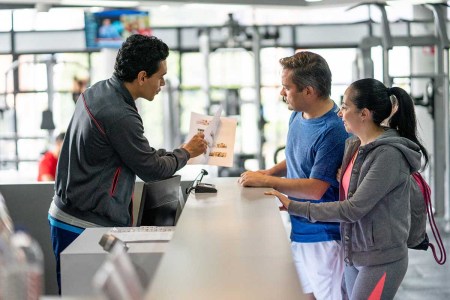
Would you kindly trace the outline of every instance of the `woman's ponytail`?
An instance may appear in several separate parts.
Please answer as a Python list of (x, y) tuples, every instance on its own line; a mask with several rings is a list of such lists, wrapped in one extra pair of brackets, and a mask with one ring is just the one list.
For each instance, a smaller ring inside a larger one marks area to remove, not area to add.
[(400, 136), (407, 138), (417, 144), (420, 148), (425, 160), (424, 168), (429, 162), (428, 152), (419, 140), (417, 133), (417, 126), (415, 110), (413, 101), (407, 92), (401, 88), (397, 87), (393, 87), (391, 88), (387, 88), (387, 94), (392, 97), (391, 95), (395, 96), (397, 101), (397, 110), (392, 116), (389, 121), (389, 127), (397, 130)]

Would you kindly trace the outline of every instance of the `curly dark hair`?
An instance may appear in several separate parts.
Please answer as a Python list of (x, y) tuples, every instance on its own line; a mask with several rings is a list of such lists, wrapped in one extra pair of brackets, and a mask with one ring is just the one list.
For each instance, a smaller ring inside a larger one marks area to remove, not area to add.
[(157, 72), (161, 61), (165, 60), (169, 54), (169, 48), (163, 41), (153, 36), (147, 36), (135, 34), (128, 37), (121, 47), (117, 55), (114, 70), (114, 75), (118, 77), (121, 80), (127, 82), (131, 82), (138, 77), (137, 76), (140, 71), (145, 71), (149, 77), (150, 76)]

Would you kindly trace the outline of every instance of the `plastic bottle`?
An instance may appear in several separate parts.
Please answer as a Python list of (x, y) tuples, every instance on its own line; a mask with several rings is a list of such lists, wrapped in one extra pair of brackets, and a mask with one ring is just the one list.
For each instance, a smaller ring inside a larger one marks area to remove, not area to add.
[(12, 257), (10, 249), (9, 241), (7, 241), (0, 233), (0, 300), (5, 300), (6, 298), (6, 287), (8, 283), (9, 266), (8, 261)]
[(13, 299), (8, 297), (9, 291), (10, 272), (11, 264), (14, 259), (12, 252), (10, 241), (13, 234), (13, 225), (7, 208), (4, 199), (0, 193), (0, 300)]
[(2, 237), (7, 241), (9, 241), (11, 235), (13, 234), (14, 230), (13, 223), (10, 217), (9, 212), (6, 206), (6, 204), (3, 197), (1, 193), (0, 194), (0, 237)]
[(43, 282), (43, 256), (41, 248), (35, 240), (27, 233), (20, 231), (13, 233), (13, 225), (5, 204), (3, 199), (0, 194), (0, 290), (0, 300), (38, 300), (42, 294)]
[(19, 231), (13, 234), (10, 239), (10, 243), (6, 243), (3, 239), (0, 242), (0, 249), (1, 253), (0, 262), (1, 266), (0, 275), (0, 300), (6, 300), (12, 299), (17, 300), (38, 300), (42, 293), (43, 281), (43, 257), (41, 249), (35, 240), (30, 237), (27, 233)]

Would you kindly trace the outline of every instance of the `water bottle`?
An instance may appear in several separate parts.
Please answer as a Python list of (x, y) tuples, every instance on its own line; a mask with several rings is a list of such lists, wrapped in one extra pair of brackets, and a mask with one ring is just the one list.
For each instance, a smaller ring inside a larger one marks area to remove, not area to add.
[(10, 271), (10, 282), (15, 296), (10, 299), (25, 300), (38, 300), (42, 294), (43, 286), (43, 253), (38, 243), (28, 234), (22, 231), (18, 231), (11, 236), (11, 246), (14, 258), (11, 265)]
[(12, 256), (10, 247), (9, 240), (6, 240), (3, 235), (0, 234), (0, 300), (6, 300), (6, 288), (8, 285), (9, 263), (10, 260)]
[(10, 292), (9, 291), (11, 269), (12, 265), (14, 265), (13, 261), (15, 260), (11, 246), (10, 241), (13, 234), (13, 225), (7, 208), (4, 199), (0, 193), (0, 300), (12, 299), (12, 297), (9, 297)]
[(5, 201), (1, 193), (0, 194), (0, 237), (3, 237), (4, 240), (9, 241), (10, 237), (14, 231), (13, 223), (10, 217), (8, 209), (7, 209)]
[(43, 282), (43, 254), (41, 249), (37, 242), (27, 233), (20, 231), (13, 233), (13, 225), (4, 201), (0, 194), (0, 300), (38, 300), (42, 294)]

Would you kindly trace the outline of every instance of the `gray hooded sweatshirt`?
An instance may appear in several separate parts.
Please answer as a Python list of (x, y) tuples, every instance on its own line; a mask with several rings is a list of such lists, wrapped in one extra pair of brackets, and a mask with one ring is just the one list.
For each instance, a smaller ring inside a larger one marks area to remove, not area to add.
[(317, 203), (303, 202), (291, 202), (288, 208), (288, 213), (304, 217), (311, 221), (341, 222), (341, 237), (344, 248), (344, 259), (347, 265), (364, 266), (370, 266), (394, 262), (406, 256), (408, 252), (407, 243), (410, 225), (410, 202), (411, 174), (420, 168), (421, 160), (421, 155), (419, 146), (408, 139), (400, 137), (395, 129), (388, 129), (373, 142), (360, 147), (360, 139), (353, 137), (347, 139), (341, 173), (344, 173), (355, 152), (358, 151), (351, 174), (348, 192), (348, 199), (344, 199), (344, 190), (340, 185), (340, 202)]

